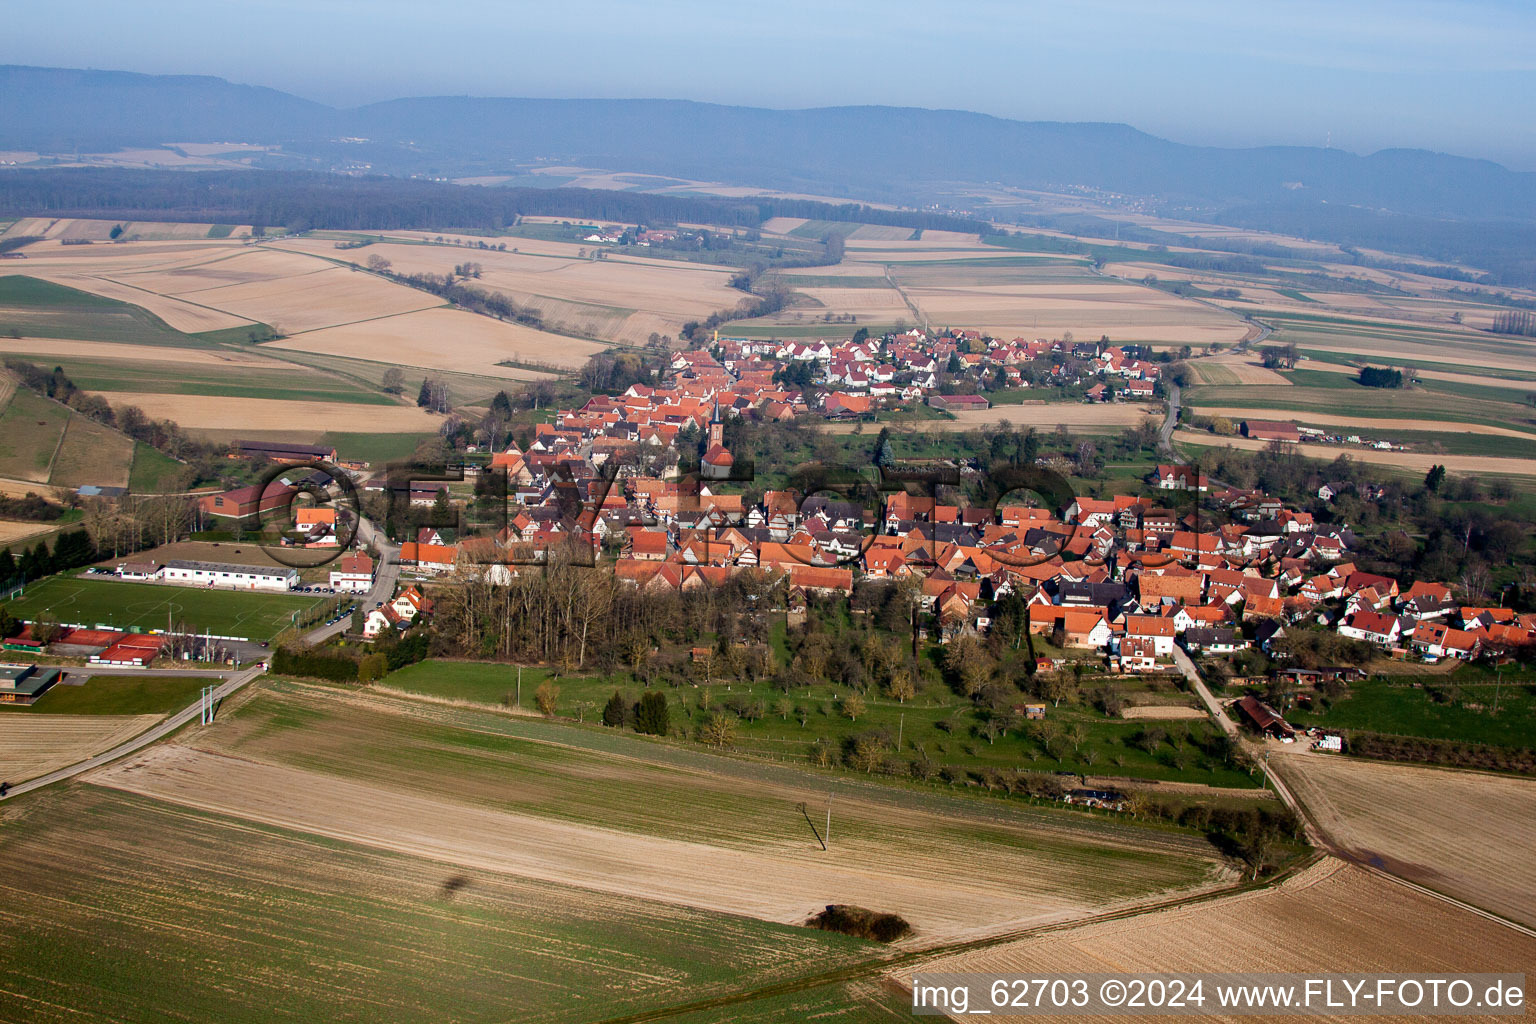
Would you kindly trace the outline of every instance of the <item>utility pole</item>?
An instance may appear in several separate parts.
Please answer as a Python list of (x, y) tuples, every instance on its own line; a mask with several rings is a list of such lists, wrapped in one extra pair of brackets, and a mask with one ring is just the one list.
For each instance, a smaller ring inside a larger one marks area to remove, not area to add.
[(516, 699), (517, 707), (521, 710), (521, 699), (520, 695), (521, 685), (521, 669), (523, 668), (519, 665), (517, 669), (517, 682)]
[(1495, 698), (1492, 711), (1492, 715), (1496, 717), (1498, 712), (1501, 688), (1502, 674), (1502, 665), (1497, 668)]
[(829, 792), (828, 799), (826, 821), (826, 837), (825, 841), (828, 848), (830, 847), (831, 813), (831, 807), (833, 795)]
[(898, 737), (898, 743), (897, 747), (898, 753), (902, 748), (902, 739), (904, 727), (904, 712), (899, 716)]

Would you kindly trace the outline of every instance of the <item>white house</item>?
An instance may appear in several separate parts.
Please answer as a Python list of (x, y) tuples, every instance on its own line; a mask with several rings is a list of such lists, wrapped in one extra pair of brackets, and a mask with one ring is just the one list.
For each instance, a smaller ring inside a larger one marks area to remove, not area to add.
[(329, 585), (333, 590), (350, 593), (366, 593), (373, 585), (373, 561), (365, 552), (357, 551), (344, 556), (337, 562), (337, 567), (329, 572)]

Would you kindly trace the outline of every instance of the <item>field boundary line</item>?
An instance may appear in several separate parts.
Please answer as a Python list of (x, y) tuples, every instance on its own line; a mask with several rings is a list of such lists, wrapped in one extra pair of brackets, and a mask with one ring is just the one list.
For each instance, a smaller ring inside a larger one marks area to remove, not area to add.
[(70, 425), (74, 422), (75, 414), (69, 407), (63, 406), (66, 412), (66, 421), (49, 461), (42, 485), (47, 486), (52, 486), (52, 477), (55, 470), (58, 457), (69, 431)]

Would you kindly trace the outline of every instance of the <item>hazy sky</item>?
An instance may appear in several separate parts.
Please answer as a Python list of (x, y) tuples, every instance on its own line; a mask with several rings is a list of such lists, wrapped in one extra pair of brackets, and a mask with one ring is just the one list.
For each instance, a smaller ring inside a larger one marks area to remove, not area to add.
[(344, 106), (400, 96), (455, 94), (555, 97), (661, 97), (778, 107), (869, 103), (967, 109), (1021, 119), (1120, 121), (1179, 141), (1228, 145), (1328, 143), (1357, 152), (1404, 145), (1492, 158), (1521, 169), (1536, 169), (1536, 3), (1531, 0), (1073, 0), (782, 0), (752, 4), (694, 0), (525, 2), (494, 0), (0, 0), (0, 62), (214, 75)]

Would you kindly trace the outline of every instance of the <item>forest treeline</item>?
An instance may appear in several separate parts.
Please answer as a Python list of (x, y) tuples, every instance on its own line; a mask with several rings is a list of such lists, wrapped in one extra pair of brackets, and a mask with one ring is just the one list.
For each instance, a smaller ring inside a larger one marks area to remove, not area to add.
[(0, 216), (58, 216), (247, 224), (296, 230), (478, 229), (501, 230), (524, 216), (548, 216), (643, 224), (704, 223), (749, 229), (777, 216), (938, 230), (981, 232), (981, 222), (943, 214), (781, 198), (730, 199), (705, 196), (680, 196), (572, 188), (496, 188), (379, 177), (350, 177), (311, 172), (256, 171), (222, 172), (170, 172), (96, 168), (65, 168), (0, 175)]

